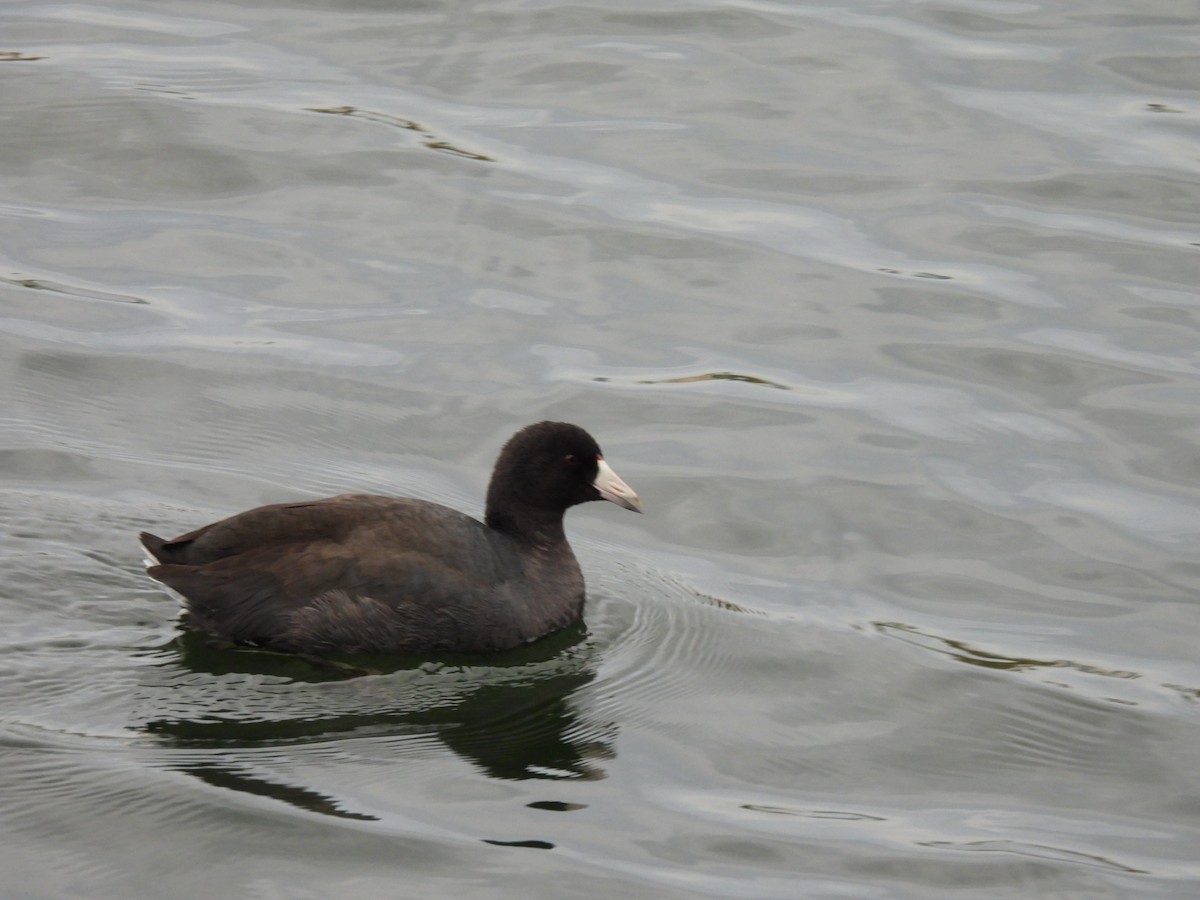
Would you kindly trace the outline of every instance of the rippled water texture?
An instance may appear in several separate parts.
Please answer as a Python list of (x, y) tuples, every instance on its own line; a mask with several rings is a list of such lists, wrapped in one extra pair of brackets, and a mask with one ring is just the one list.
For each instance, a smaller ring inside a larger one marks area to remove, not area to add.
[[(1200, 12), (1181, 0), (852, 2), (470, 2), (239, 4), (8, 2), (0, 10), (0, 550), (4, 557), (0, 667), (0, 893), (10, 897), (935, 898), (1192, 898), (1200, 894), (1200, 674), (1197, 658), (1200, 520), (1200, 172)], [(495, 452), (516, 427), (546, 417), (583, 423), (648, 506), (641, 518), (595, 503), (567, 517), (590, 588), (581, 626), (500, 658), (364, 659), (329, 665), (218, 647), (180, 629), (174, 604), (143, 576), (137, 530), (176, 533), (255, 504), (357, 489), (419, 495), (477, 513)]]

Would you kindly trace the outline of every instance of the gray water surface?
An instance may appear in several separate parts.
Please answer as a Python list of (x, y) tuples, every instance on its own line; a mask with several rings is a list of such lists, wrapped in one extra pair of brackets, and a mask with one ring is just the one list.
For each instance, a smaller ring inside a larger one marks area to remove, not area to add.
[[(1191, 898), (1200, 893), (1200, 352), (1200, 11), (1177, 0), (865, 2), (478, 2), (245, 4), (166, 2), (0, 4), (0, 541), (4, 570), (0, 641), (0, 892), (9, 897), (937, 898)], [(567, 525), (590, 587), (582, 625), (502, 657), (375, 660), (354, 671), (215, 647), (181, 629), (174, 603), (143, 575), (137, 530), (174, 534), (256, 504), (356, 490), (422, 496), (477, 514), (496, 450), (518, 426), (549, 417), (584, 424), (647, 504), (642, 518), (599, 503), (572, 510)]]

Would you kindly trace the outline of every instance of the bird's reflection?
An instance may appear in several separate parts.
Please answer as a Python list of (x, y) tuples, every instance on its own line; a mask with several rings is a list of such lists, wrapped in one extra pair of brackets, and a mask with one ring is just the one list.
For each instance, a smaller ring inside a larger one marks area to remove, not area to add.
[(192, 763), (176, 766), (175, 770), (191, 775), (212, 786), (275, 799), (309, 811), (340, 818), (362, 821), (377, 821), (379, 816), (344, 810), (337, 800), (314, 790), (272, 780), (232, 763), (213, 762), (209, 763)]
[[(414, 675), (412, 695), (400, 690), (390, 708), (380, 709), (377, 701), (369, 712), (347, 712), (344, 705), (326, 715), (314, 715), (310, 701), (292, 717), (277, 715), (287, 702), (286, 692), (273, 707), (271, 717), (219, 714), (198, 702), (196, 717), (152, 718), (143, 730), (174, 748), (188, 750), (186, 763), (171, 762), (167, 765), (219, 787), (272, 798), (310, 811), (344, 818), (371, 819), (376, 817), (346, 811), (335, 799), (306, 787), (284, 783), (267, 776), (237, 751), (350, 737), (433, 736), (443, 746), (498, 780), (603, 778), (600, 762), (611, 757), (615, 735), (610, 724), (584, 721), (570, 699), (596, 676), (586, 627), (581, 623), (547, 638), (505, 653), (486, 657), (450, 656), (377, 659), (359, 657), (321, 660), (217, 646), (202, 634), (184, 630), (170, 646), (166, 664), (209, 676), (267, 676), (296, 683), (318, 683), (401, 673)], [(448, 691), (445, 680), (439, 682), (435, 703), (419, 689), (425, 672), (432, 676), (449, 668), (456, 674)], [(215, 750), (198, 761), (195, 750)]]

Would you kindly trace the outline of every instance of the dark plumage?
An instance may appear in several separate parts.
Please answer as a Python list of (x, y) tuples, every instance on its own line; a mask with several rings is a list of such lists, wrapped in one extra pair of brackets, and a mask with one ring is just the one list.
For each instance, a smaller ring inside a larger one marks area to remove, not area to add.
[(429, 501), (370, 495), (343, 495), (320, 500), (258, 507), (169, 540), (142, 532), (142, 544), (159, 564), (147, 567), (150, 576), (183, 595), (193, 626), (230, 640), (301, 653), (400, 653), (438, 650), (472, 652), (505, 650), (567, 626), (582, 613), (584, 581), (563, 529), (564, 510), (582, 502), (605, 499), (639, 512), (638, 496), (608, 467), (594, 439), (583, 429), (566, 423), (544, 422), (523, 428), (502, 448), (488, 487), (485, 522)]

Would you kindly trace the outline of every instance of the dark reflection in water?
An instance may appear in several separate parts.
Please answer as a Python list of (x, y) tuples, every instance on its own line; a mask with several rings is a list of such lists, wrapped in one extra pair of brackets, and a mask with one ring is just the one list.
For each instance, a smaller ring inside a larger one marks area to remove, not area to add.
[[(166, 764), (214, 786), (272, 798), (309, 811), (344, 818), (372, 820), (377, 817), (344, 810), (336, 799), (303, 786), (280, 782), (239, 761), (236, 751), (351, 738), (429, 737), (497, 779), (596, 779), (605, 775), (595, 762), (611, 758), (615, 732), (610, 724), (585, 722), (571, 705), (571, 696), (596, 678), (586, 628), (581, 623), (551, 637), (500, 655), (385, 658), (350, 657), (322, 660), (220, 646), (195, 632), (185, 632), (169, 645), (171, 663), (194, 672), (218, 677), (232, 674), (265, 675), (300, 685), (413, 672), (412, 691), (397, 690), (394, 706), (380, 711), (377, 696), (370, 712), (348, 712), (343, 708), (314, 714), (311, 699), (298, 705), (294, 718), (286, 714), (287, 691), (280, 693), (268, 719), (251, 713), (245, 717), (213, 714), (197, 696), (195, 717), (155, 718), (142, 726), (147, 733), (177, 749), (216, 751), (199, 762), (191, 751), (186, 762)], [(420, 688), (421, 672), (434, 679), (443, 671), (456, 675), (449, 692), (445, 681), (438, 682), (436, 704)]]
[(990, 840), (959, 843), (950, 841), (918, 841), (918, 846), (936, 847), (946, 849), (979, 852), (996, 852), (1027, 856), (1039, 859), (1067, 861), (1073, 863), (1108, 868), (1131, 874), (1149, 874), (1146, 870), (1130, 867), (1103, 856), (1083, 853), (1053, 846), (1006, 840)]
[(225, 764), (214, 762), (183, 765), (173, 767), (178, 771), (191, 775), (212, 786), (279, 800), (305, 810), (335, 817), (363, 821), (377, 821), (379, 817), (367, 814), (343, 810), (335, 799), (309, 789), (281, 783), (242, 769), (234, 763)]
[(1141, 677), (1138, 672), (1102, 667), (1066, 659), (1041, 659), (1011, 656), (983, 650), (972, 646), (963, 641), (929, 633), (908, 624), (895, 622), (874, 622), (874, 626), (881, 632), (921, 647), (946, 654), (958, 661), (984, 668), (1017, 671), (1050, 668), (1069, 668), (1088, 674), (1124, 679), (1135, 679)]
[(415, 132), (423, 135), (427, 138), (422, 142), (425, 147), (467, 159), (478, 161), (495, 162), (492, 157), (457, 146), (448, 141), (438, 138), (425, 126), (413, 120), (349, 106), (325, 108), (307, 108), (312, 112), (357, 118), (366, 121)]

